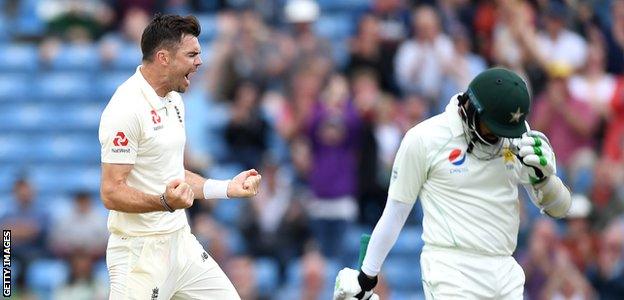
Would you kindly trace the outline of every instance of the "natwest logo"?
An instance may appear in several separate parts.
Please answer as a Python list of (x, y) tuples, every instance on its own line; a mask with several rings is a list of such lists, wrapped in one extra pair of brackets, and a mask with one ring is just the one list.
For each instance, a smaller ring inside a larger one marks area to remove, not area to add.
[(151, 112), (152, 120), (154, 124), (159, 124), (161, 122), (161, 118), (156, 111), (157, 110), (152, 109)]
[(118, 147), (121, 146), (127, 146), (128, 144), (128, 140), (124, 133), (120, 131), (119, 133), (118, 131), (113, 141), (113, 144)]

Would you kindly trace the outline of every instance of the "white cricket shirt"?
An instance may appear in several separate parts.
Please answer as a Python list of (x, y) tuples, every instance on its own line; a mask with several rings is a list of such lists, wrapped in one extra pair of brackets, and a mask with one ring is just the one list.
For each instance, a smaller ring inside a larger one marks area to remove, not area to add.
[[(167, 183), (176, 178), (184, 179), (183, 157), (186, 137), (184, 126), (184, 107), (180, 94), (171, 91), (163, 98), (159, 97), (140, 72), (140, 65), (136, 73), (118, 87), (102, 114), (99, 129), (99, 138), (101, 145), (101, 163), (124, 164), (132, 164), (133, 167), (127, 178), (127, 185), (145, 193), (154, 195), (163, 194)], [(127, 213), (111, 210), (108, 219), (108, 228), (111, 233), (133, 236), (139, 236), (168, 233), (178, 230), (188, 224), (184, 210), (180, 209), (173, 212)]]
[(424, 211), (423, 226), (423, 239), (426, 245), (451, 248), (490, 255), (511, 255), (516, 248), (519, 222), (518, 184), (528, 184), (528, 175), (517, 158), (506, 147), (503, 151), (503, 157), (485, 161), (466, 153), (467, 145), (465, 139), (460, 116), (457, 111), (457, 96), (453, 96), (445, 112), (420, 123), (408, 131), (402, 142), (395, 159), (389, 190), (389, 198), (406, 203), (414, 203), (419, 196)]

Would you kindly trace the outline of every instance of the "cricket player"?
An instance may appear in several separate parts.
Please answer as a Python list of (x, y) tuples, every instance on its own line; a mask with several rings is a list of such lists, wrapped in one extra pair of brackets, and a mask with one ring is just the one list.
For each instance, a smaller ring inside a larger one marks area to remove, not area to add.
[(425, 243), (421, 256), (422, 284), (426, 299), (523, 299), (524, 272), (512, 256), (516, 247), (519, 224), (518, 185), (523, 185), (529, 192), (533, 201), (545, 214), (557, 218), (565, 217), (570, 205), (570, 193), (556, 174), (555, 156), (548, 140), (542, 133), (528, 130), (525, 120), (530, 108), (530, 98), (526, 84), (518, 75), (504, 68), (493, 68), (483, 72), (473, 79), (466, 92), (453, 97), (444, 112), (420, 123), (407, 132), (395, 157), (386, 207), (372, 234), (362, 266), (359, 271), (347, 268), (340, 271), (336, 280), (334, 299), (376, 299), (377, 295), (373, 293), (382, 264), (394, 243), (417, 198), (421, 199), (424, 212), (422, 237)]
[(143, 58), (134, 75), (119, 86), (102, 114), (99, 128), (102, 168), (101, 199), (109, 210), (108, 226), (110, 233), (106, 257), (110, 280), (110, 299), (240, 299), (229, 279), (191, 233), (184, 209), (190, 207), (196, 199), (250, 197), (256, 195), (261, 176), (254, 170), (244, 171), (230, 180), (222, 181), (207, 179), (184, 169), (183, 158), (186, 137), (185, 132), (184, 104), (180, 95), (189, 88), (189, 78), (202, 63), (198, 38), (200, 25), (194, 16), (156, 15), (143, 32), (141, 42)]

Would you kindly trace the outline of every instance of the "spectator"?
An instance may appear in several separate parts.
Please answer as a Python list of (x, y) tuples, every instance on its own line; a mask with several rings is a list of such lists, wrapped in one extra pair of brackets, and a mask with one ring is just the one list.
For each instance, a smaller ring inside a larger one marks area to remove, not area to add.
[(624, 260), (623, 256), (624, 246), (624, 222), (621, 220), (616, 220), (609, 225), (603, 233), (600, 251), (599, 250), (597, 268), (591, 271), (589, 275), (590, 280), (600, 299), (620, 299), (624, 292)]
[(93, 264), (94, 263), (93, 258), (90, 254), (79, 249), (76, 249), (67, 256), (70, 262), (70, 277), (68, 283), (57, 290), (54, 294), (54, 299), (90, 300), (102, 300), (108, 298), (107, 283), (98, 281), (95, 275)]
[(313, 113), (309, 123), (307, 135), (311, 142), (312, 163), (309, 179), (313, 197), (307, 204), (308, 213), (310, 217), (312, 233), (320, 245), (321, 252), (327, 257), (335, 258), (342, 253), (342, 244), (347, 226), (356, 220), (358, 209), (355, 197), (357, 180), (356, 173), (357, 169), (357, 150), (359, 143), (361, 121), (349, 96), (347, 81), (343, 76), (334, 75), (329, 81), (320, 101), (315, 104)]
[(303, 286), (301, 291), (301, 295), (299, 299), (306, 300), (315, 300), (320, 299), (320, 296), (325, 284), (326, 271), (326, 261), (322, 254), (315, 250), (308, 250), (303, 256), (301, 261), (302, 267), (302, 276), (303, 278), (302, 282)]
[[(24, 178), (17, 179), (13, 186), (13, 194), (15, 202), (5, 215), (0, 218), (0, 228), (11, 230), (11, 247), (13, 258), (20, 266), (22, 270), (27, 270), (31, 262), (39, 258), (47, 257), (46, 247), (44, 243), (49, 223), (49, 215), (43, 210), (41, 206), (36, 204), (33, 188), (30, 183)], [(25, 272), (21, 272), (19, 278), (17, 278), (18, 288), (23, 286)]]
[(224, 132), (225, 140), (228, 146), (230, 155), (229, 160), (238, 163), (242, 169), (250, 169), (258, 167), (262, 156), (268, 148), (267, 141), (270, 129), (268, 123), (259, 109), (258, 102), (260, 91), (256, 85), (251, 81), (247, 81), (239, 84), (236, 89), (235, 96), (231, 110), (230, 119), (225, 128)]
[(595, 299), (590, 283), (583, 276), (570, 260), (567, 252), (560, 248), (556, 253), (554, 270), (549, 278), (539, 299), (563, 300), (566, 299)]
[(600, 44), (593, 44), (588, 47), (587, 56), (587, 60), (580, 74), (571, 77), (568, 84), (569, 86), (570, 95), (577, 100), (589, 103), (592, 110), (599, 114), (602, 120), (609, 117), (611, 110), (610, 103), (614, 96), (616, 85), (616, 81), (613, 75), (606, 73), (606, 69), (604, 49)]
[(260, 298), (258, 289), (255, 269), (253, 260), (247, 256), (237, 256), (239, 257), (234, 257), (228, 260), (225, 267), (225, 271), (236, 289), (241, 299), (247, 299), (264, 300), (264, 298)]
[(64, 40), (81, 43), (92, 41), (100, 37), (105, 30), (111, 26), (114, 20), (114, 12), (106, 1), (96, 0), (83, 1), (73, 0), (51, 0), (39, 2), (38, 12), (41, 14), (42, 19), (46, 20), (48, 24), (48, 32), (47, 37), (53, 35)]
[(266, 158), (260, 171), (263, 175), (263, 180), (260, 187), (261, 192), (249, 202), (251, 209), (246, 209), (241, 219), (241, 229), (249, 248), (249, 252), (253, 257), (266, 256), (274, 258), (279, 262), (281, 283), (285, 278), (287, 265), (295, 258), (302, 256), (303, 246), (308, 237), (307, 221), (301, 203), (294, 192), (292, 177), (284, 166), (280, 166), (270, 158)]
[(592, 205), (588, 198), (582, 194), (572, 194), (572, 203), (566, 219), (567, 230), (562, 239), (562, 245), (569, 254), (569, 258), (578, 270), (583, 273), (591, 266), (595, 263), (599, 242), (598, 238), (594, 233), (588, 218), (592, 209)]
[(545, 15), (545, 31), (541, 32), (537, 35), (536, 45), (536, 49), (543, 66), (554, 65), (567, 65), (571, 66), (573, 70), (579, 70), (585, 63), (586, 59), (587, 45), (585, 40), (579, 35), (566, 28), (566, 21), (568, 17), (568, 11), (565, 5), (555, 1), (551, 1)]
[(607, 72), (614, 74), (620, 74), (624, 73), (624, 1), (617, 0), (611, 1), (610, 12), (610, 23), (606, 19), (601, 28), (606, 42), (607, 60)]
[(543, 293), (547, 282), (554, 270), (555, 253), (558, 246), (559, 246), (558, 235), (556, 231), (555, 224), (552, 220), (545, 218), (540, 218), (535, 221), (532, 228), (528, 247), (523, 254), (521, 251), (518, 261), (522, 267), (525, 273), (525, 295), (530, 299), (540, 299), (539, 296)]
[(352, 77), (363, 69), (367, 69), (372, 71), (379, 86), (386, 92), (396, 92), (396, 88), (394, 84), (393, 77), (392, 57), (394, 53), (389, 53), (387, 48), (382, 47), (380, 31), (381, 29), (381, 23), (374, 15), (366, 14), (360, 20), (356, 36), (351, 40), (349, 61), (346, 67), (346, 72), (349, 77)]
[(568, 89), (567, 80), (569, 70), (553, 70), (551, 74), (551, 78), (547, 83), (546, 91), (538, 96), (535, 102), (532, 115), (532, 125), (535, 129), (543, 132), (550, 137), (550, 142), (554, 146), (555, 152), (559, 165), (563, 167), (561, 171), (568, 171), (574, 161), (575, 155), (580, 155), (581, 151), (585, 151), (593, 148), (596, 144), (595, 133), (598, 127), (599, 117), (597, 113), (592, 110), (588, 102), (583, 102), (571, 97)]
[(53, 224), (50, 234), (50, 248), (53, 253), (61, 257), (68, 257), (80, 249), (86, 254), (96, 258), (104, 256), (106, 248), (108, 234), (106, 217), (102, 214), (94, 209), (92, 200), (89, 194), (85, 192), (79, 192), (74, 197), (74, 206), (72, 211), (67, 215), (61, 217)]
[(397, 53), (395, 60), (395, 78), (403, 94), (418, 93), (424, 97), (429, 101), (436, 104), (440, 96), (441, 88), (443, 81), (443, 76), (449, 65), (453, 56), (453, 45), (450, 39), (443, 33), (440, 30), (439, 18), (436, 11), (431, 6), (421, 6), (414, 11), (414, 25), (415, 37), (402, 43)]
[(618, 164), (624, 163), (624, 76), (620, 76), (617, 80), (614, 95), (610, 102), (610, 108), (611, 114), (607, 121), (605, 132), (604, 142), (602, 152), (606, 159)]
[[(446, 68), (441, 90), (441, 99), (451, 99), (453, 95), (460, 91), (467, 90), (468, 85), (473, 78), (486, 69), (486, 63), (483, 58), (471, 52), (471, 48), (470, 40), (466, 31), (462, 28), (457, 28), (452, 35), (452, 39), (454, 50), (448, 62), (448, 67)], [(435, 113), (442, 112), (448, 103), (440, 101)]]
[(119, 30), (105, 35), (100, 43), (100, 53), (104, 64), (109, 64), (121, 55), (125, 55), (121, 50), (122, 47), (131, 47), (135, 49), (140, 46), (141, 36), (143, 31), (150, 21), (150, 17), (147, 11), (137, 7), (134, 7), (127, 10), (123, 16), (123, 17)]
[(594, 169), (593, 184), (590, 190), (590, 196), (594, 209), (591, 216), (592, 226), (596, 229), (601, 230), (614, 220), (624, 213), (624, 196), (622, 188), (624, 181), (624, 168), (616, 167), (619, 165), (608, 159), (603, 158), (597, 162)]

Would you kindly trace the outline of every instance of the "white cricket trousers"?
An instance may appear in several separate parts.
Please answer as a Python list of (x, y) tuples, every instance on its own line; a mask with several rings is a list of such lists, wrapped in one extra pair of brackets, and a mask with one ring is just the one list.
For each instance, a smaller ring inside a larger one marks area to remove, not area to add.
[(106, 257), (110, 280), (110, 300), (127, 299), (155, 300), (160, 299), (208, 299), (221, 300), (240, 299), (233, 285), (218, 265), (207, 253), (191, 232), (188, 226), (173, 233), (140, 237), (133, 237), (110, 234)]
[(440, 299), (505, 299), (522, 300), (523, 296), (525, 277), (524, 271), (512, 256), (491, 256), (466, 252), (459, 250), (435, 247), (426, 245), (421, 254), (421, 268), (424, 294), (427, 300)]

